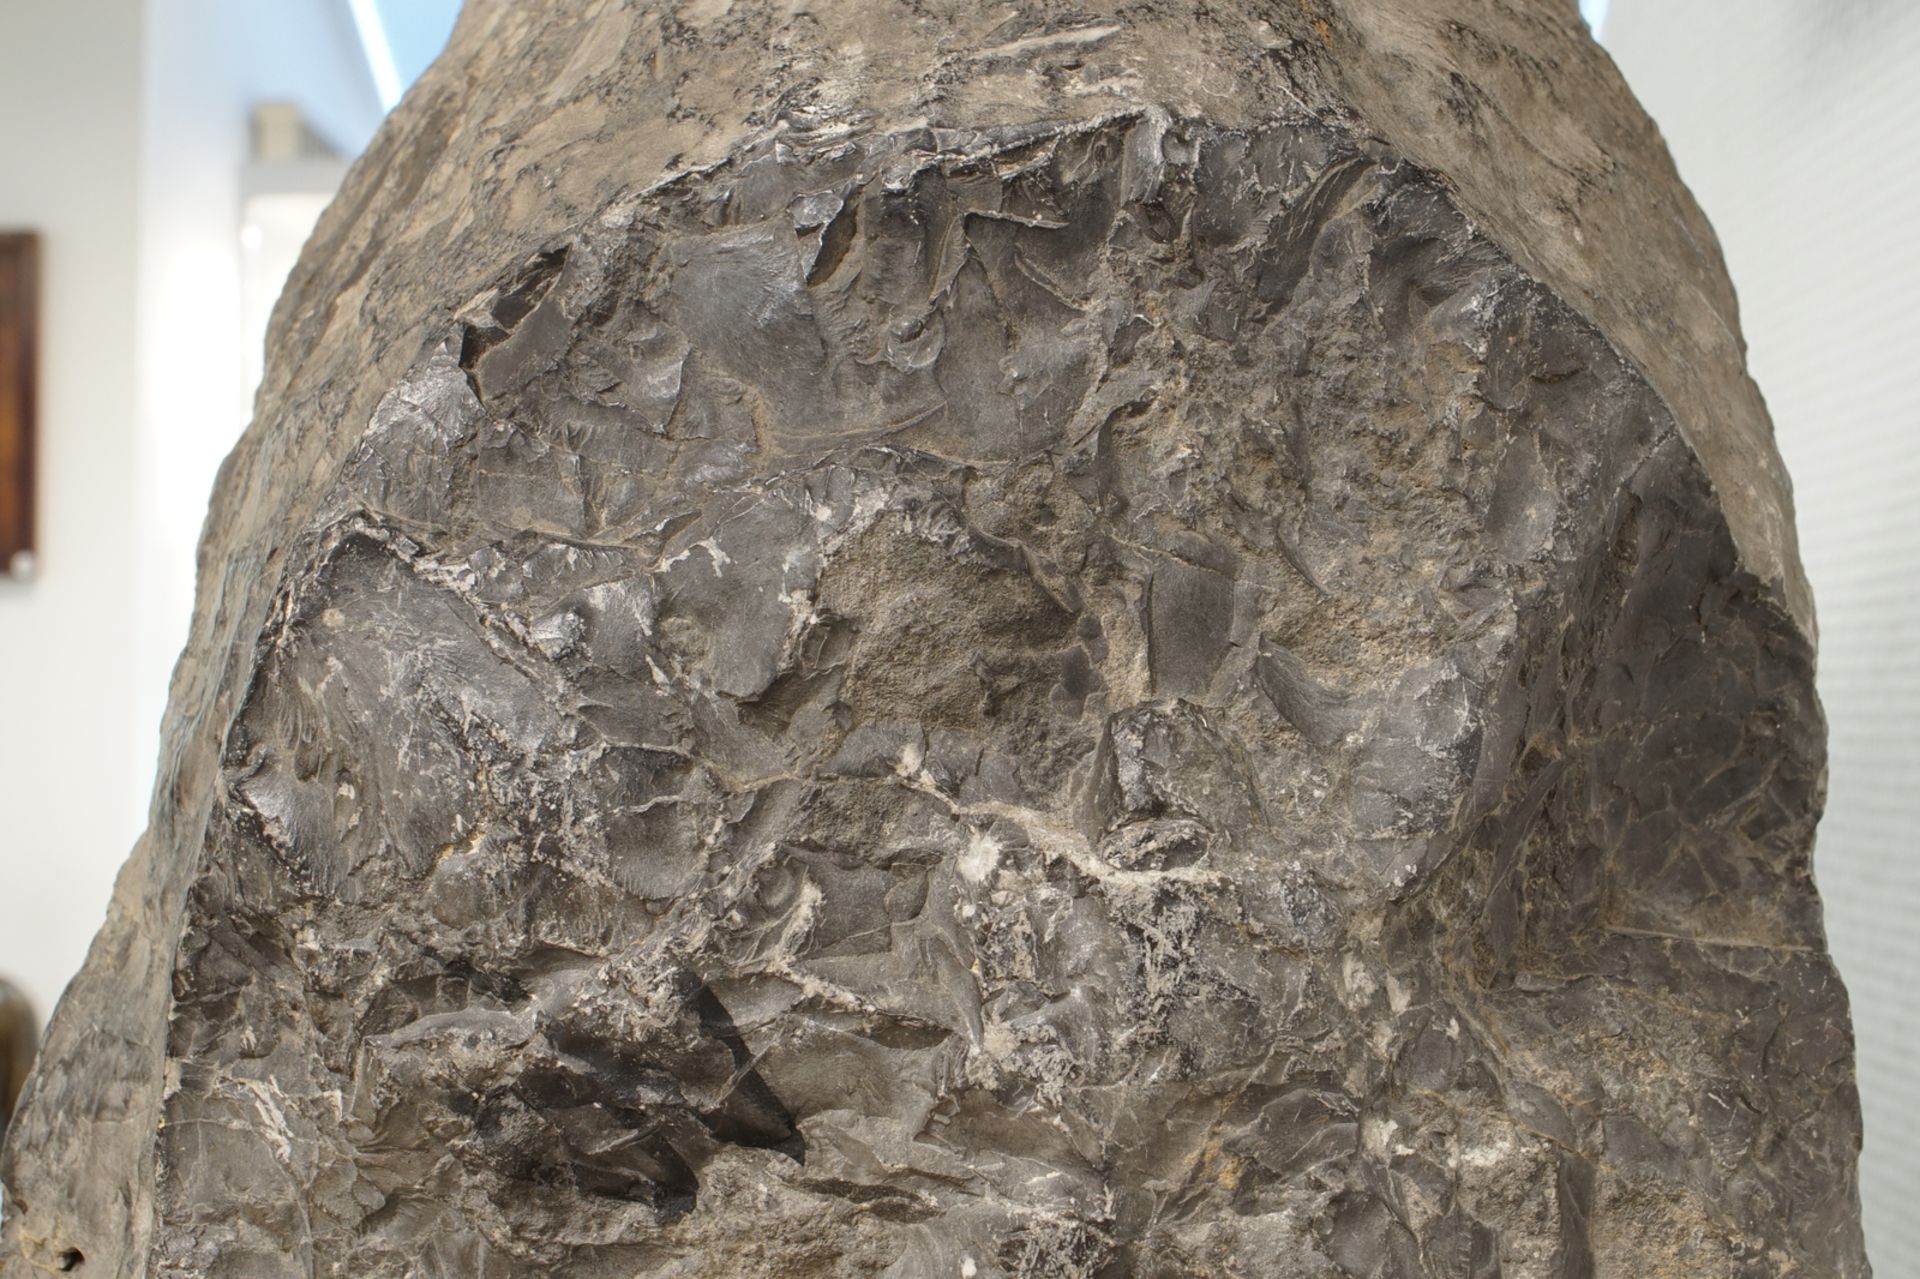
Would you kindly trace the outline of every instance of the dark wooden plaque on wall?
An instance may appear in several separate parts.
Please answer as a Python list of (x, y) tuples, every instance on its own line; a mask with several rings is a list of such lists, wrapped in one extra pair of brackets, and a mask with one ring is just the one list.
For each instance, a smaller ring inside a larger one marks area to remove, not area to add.
[(34, 546), (34, 473), (38, 300), (38, 237), (30, 233), (0, 233), (0, 575), (30, 573)]

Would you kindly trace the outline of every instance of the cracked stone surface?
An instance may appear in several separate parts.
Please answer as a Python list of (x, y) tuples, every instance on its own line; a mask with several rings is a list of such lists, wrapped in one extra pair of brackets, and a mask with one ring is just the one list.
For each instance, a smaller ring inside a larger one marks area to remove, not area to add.
[(281, 302), (258, 418), (223, 473), (203, 548), (197, 628), (175, 681), (155, 810), (87, 967), (60, 1008), (9, 1145), (3, 1274), (274, 1276), (1866, 1276), (1853, 1174), (1859, 1131), (1845, 995), (1826, 951), (1808, 860), (1825, 767), (1810, 614), (1785, 488), (1712, 239), (1646, 121), (1566, 5), (1511, 0), (995, 8), (878, 3), (515, 6), (482, 2), (349, 179)]

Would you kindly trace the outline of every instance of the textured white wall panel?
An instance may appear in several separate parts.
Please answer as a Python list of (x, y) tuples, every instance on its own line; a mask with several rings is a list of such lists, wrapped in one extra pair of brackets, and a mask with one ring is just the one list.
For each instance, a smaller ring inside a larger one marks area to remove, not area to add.
[(43, 238), (36, 579), (0, 581), (0, 971), (24, 988), (43, 1018), (79, 963), (104, 915), (114, 876), (141, 827), (126, 798), (150, 767), (140, 760), (154, 736), (151, 725), (137, 743), (126, 729), (137, 649), (128, 625), (129, 602), (138, 588), (125, 513), (136, 505), (134, 344), (140, 0), (74, 0), (61, 4), (0, 0), (0, 165), (0, 228), (37, 230)]

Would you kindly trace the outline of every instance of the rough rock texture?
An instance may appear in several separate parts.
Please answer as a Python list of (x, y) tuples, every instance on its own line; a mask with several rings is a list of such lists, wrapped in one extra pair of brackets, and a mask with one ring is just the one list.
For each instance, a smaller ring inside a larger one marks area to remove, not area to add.
[(204, 546), (197, 630), (176, 679), (156, 810), (85, 972), (62, 1005), (9, 1152), (4, 1274), (286, 1276), (1861, 1276), (1850, 1033), (1808, 869), (1824, 765), (1808, 599), (1793, 553), (1790, 505), (1711, 238), (1648, 125), (1566, 5), (1502, 0), (921, 7), (877, 1), (518, 5), (480, 3), (348, 182), (282, 301), (259, 418), (224, 471)]

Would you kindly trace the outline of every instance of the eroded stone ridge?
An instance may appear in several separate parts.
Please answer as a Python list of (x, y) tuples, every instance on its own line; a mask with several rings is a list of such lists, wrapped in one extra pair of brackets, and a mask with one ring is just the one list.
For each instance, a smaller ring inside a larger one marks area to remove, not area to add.
[(724, 163), (667, 179), (501, 271), (387, 396), (288, 555), (234, 715), (174, 972), (149, 1269), (155, 1275), (1499, 1276), (1864, 1274), (1852, 1182), (1857, 1126), (1844, 998), (1825, 951), (1807, 860), (1824, 761), (1808, 639), (1740, 562), (1703, 471), (1644, 377), (1460, 214), (1445, 184), (1382, 147), (1305, 116), (1250, 130), (1142, 109), (1081, 124), (853, 135), (798, 119)]

